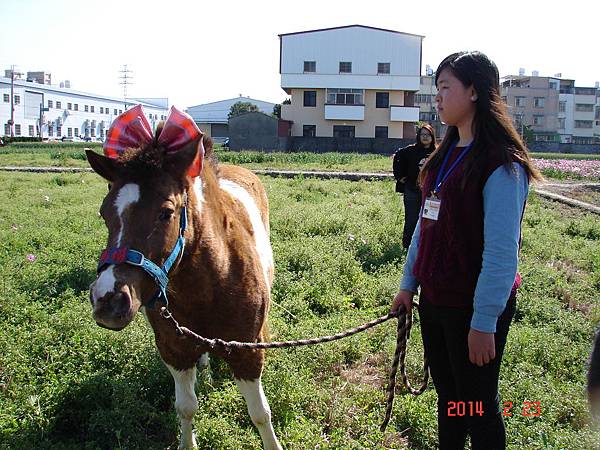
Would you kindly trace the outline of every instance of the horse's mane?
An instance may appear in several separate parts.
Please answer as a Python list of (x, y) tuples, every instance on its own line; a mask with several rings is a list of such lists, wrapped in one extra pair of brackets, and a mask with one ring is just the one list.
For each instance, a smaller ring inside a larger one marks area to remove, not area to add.
[[(152, 176), (163, 172), (167, 159), (167, 154), (164, 149), (158, 146), (157, 142), (164, 125), (162, 121), (157, 126), (154, 138), (151, 142), (146, 145), (136, 148), (128, 148), (119, 156), (117, 160), (122, 166), (125, 173), (132, 175)], [(213, 140), (204, 134), (202, 140), (205, 151), (203, 166), (211, 166), (215, 173), (218, 173), (218, 161), (213, 150)]]

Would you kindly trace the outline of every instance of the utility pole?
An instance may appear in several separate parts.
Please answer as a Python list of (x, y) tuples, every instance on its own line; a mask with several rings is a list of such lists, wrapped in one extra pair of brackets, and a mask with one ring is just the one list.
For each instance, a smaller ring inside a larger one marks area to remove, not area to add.
[(133, 72), (127, 69), (127, 64), (125, 64), (120, 72), (123, 74), (119, 77), (122, 81), (118, 84), (121, 84), (123, 86), (124, 108), (125, 111), (127, 108), (127, 86), (133, 83), (132, 82), (133, 77), (129, 76), (130, 75), (128, 74)]
[(42, 93), (42, 100), (40, 104), (39, 121), (39, 127), (38, 131), (40, 140), (41, 142), (43, 139), (43, 134), (42, 130), (43, 120), (43, 112), (45, 112), (49, 111), (49, 108), (45, 107), (44, 106), (44, 97)]
[[(11, 117), (9, 121), (11, 142), (14, 138), (14, 91), (15, 67), (13, 64), (10, 71), (11, 75), (11, 92), (10, 99)], [(22, 75), (19, 71), (16, 75)]]

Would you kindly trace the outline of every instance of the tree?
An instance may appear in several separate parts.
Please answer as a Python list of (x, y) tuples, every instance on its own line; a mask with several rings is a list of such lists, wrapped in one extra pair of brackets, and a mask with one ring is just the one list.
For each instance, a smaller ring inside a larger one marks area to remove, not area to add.
[(231, 106), (230, 111), (228, 115), (228, 119), (249, 112), (258, 112), (259, 108), (255, 105), (249, 102), (238, 101)]
[(272, 116), (277, 118), (280, 119), (281, 117), (281, 104), (275, 104), (273, 108)]

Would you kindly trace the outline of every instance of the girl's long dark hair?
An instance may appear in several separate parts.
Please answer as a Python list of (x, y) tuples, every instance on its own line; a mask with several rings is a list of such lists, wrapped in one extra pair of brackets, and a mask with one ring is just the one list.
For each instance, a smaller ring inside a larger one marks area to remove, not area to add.
[[(506, 104), (501, 100), (499, 85), (499, 73), (495, 64), (483, 53), (476, 51), (472, 52), (462, 52), (451, 54), (442, 61), (437, 69), (435, 77), (436, 86), (440, 74), (446, 68), (466, 87), (472, 86), (477, 94), (476, 109), (473, 121), (473, 147), (465, 157), (465, 176), (462, 182), (463, 189), (468, 179), (478, 179), (491, 156), (499, 157), (505, 166), (515, 161), (522, 164), (530, 181), (542, 181), (543, 177), (532, 163), (526, 146), (517, 132), (507, 111)], [(449, 126), (443, 140), (437, 149), (428, 159), (424, 165), (419, 178), (422, 188), (427, 189), (430, 187), (423, 185), (429, 172), (438, 168), (451, 144), (459, 139), (457, 126)]]
[(428, 131), (431, 135), (432, 137), (432, 141), (429, 147), (429, 151), (434, 151), (436, 147), (436, 139), (434, 130), (432, 126), (426, 123), (423, 123), (419, 128), (417, 132), (416, 139), (416, 146), (419, 147), (423, 147), (423, 145), (421, 141), (421, 134), (423, 130), (424, 130)]

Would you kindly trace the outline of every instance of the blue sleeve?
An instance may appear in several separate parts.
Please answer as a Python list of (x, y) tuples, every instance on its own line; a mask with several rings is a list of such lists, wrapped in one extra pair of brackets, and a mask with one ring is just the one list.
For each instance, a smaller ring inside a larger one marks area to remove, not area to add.
[(522, 213), (528, 193), (528, 178), (526, 172), (520, 164), (514, 162), (510, 171), (504, 165), (494, 171), (488, 179), (483, 190), (484, 228), (484, 244), (481, 270), (475, 290), (474, 301), (474, 311), (471, 323), (471, 328), (484, 332), (491, 333), (495, 332), (497, 320), (504, 310), (513, 285), (517, 270)]
[(417, 257), (419, 244), (421, 219), (419, 216), (411, 241), (408, 251), (407, 258), (404, 267), (403, 276), (400, 285), (400, 290), (407, 290), (416, 293), (419, 284), (413, 273), (413, 268)]

